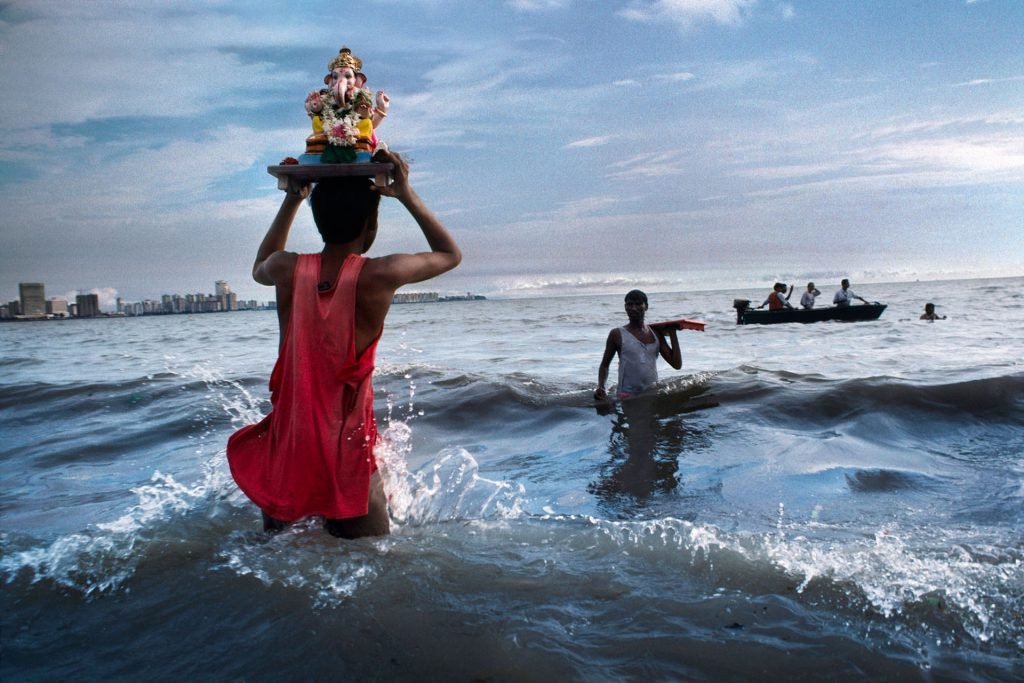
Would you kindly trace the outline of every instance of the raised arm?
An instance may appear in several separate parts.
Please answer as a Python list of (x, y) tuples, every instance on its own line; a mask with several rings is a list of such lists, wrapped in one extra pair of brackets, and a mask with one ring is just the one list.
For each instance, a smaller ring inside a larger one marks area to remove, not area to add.
[(651, 328), (659, 338), (659, 351), (662, 358), (677, 370), (681, 369), (682, 364), (680, 347), (677, 335), (677, 328), (673, 326), (668, 327), (667, 331), (669, 338), (669, 342), (667, 342), (665, 337), (666, 329), (660, 326)]
[(253, 277), (256, 282), (267, 286), (277, 284), (285, 270), (284, 250), (292, 224), (303, 199), (309, 195), (310, 185), (300, 185), (290, 178), (289, 185), (279, 210), (259, 247), (253, 267)]
[(373, 186), (380, 194), (398, 199), (409, 212), (421, 229), (431, 251), (412, 254), (395, 254), (380, 258), (384, 272), (395, 289), (405, 284), (419, 282), (442, 274), (454, 268), (461, 262), (462, 254), (454, 238), (436, 216), (426, 206), (410, 185), (408, 179), (408, 164), (397, 154), (386, 150), (375, 156), (376, 160), (394, 163), (393, 181), (385, 186)]

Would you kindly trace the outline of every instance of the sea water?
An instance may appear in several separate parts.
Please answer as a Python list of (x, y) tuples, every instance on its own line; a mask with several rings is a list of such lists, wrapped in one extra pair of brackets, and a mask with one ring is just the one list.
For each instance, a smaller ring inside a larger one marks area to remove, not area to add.
[[(619, 405), (597, 405), (591, 397), (608, 330), (626, 322), (620, 294), (400, 305), (392, 308), (374, 379), (382, 440), (377, 454), (390, 500), (391, 536), (342, 542), (308, 519), (275, 536), (262, 533), (258, 511), (235, 487), (224, 459), (227, 436), (269, 411), (267, 380), (277, 351), (276, 315), (268, 312), (0, 324), (0, 479), (1, 675), (3, 680), (609, 680), (1015, 680), (1024, 675), (1024, 278), (858, 286), (858, 294), (890, 305), (878, 321), (737, 327), (732, 299), (761, 299), (764, 291), (651, 293), (648, 321), (688, 317), (706, 320), (706, 332), (681, 332), (683, 370), (662, 366), (656, 394)], [(937, 303), (946, 321), (919, 321), (926, 300)]]

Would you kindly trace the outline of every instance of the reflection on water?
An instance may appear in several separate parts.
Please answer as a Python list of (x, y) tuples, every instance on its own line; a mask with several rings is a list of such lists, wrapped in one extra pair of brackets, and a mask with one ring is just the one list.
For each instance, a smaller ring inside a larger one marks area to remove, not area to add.
[[(699, 427), (696, 420), (688, 419), (694, 411), (719, 405), (710, 396), (701, 396), (702, 388), (695, 393), (651, 394), (597, 407), (598, 414), (613, 416), (608, 446), (610, 460), (599, 468), (597, 480), (588, 485), (588, 491), (597, 497), (604, 512), (614, 517), (622, 519), (649, 515), (652, 502), (658, 501), (672, 506), (688, 495), (673, 495), (679, 485), (679, 460), (686, 452), (710, 448), (710, 440), (705, 428)], [(692, 511), (677, 510), (674, 516), (689, 519), (695, 516)]]

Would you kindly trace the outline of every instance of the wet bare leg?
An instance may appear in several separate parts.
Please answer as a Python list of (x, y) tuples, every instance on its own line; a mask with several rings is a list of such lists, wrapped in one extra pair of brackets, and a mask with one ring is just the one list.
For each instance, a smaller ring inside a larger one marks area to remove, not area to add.
[(265, 511), (262, 511), (263, 528), (265, 532), (277, 533), (285, 528), (287, 524), (268, 515)]
[(375, 472), (371, 477), (368, 513), (364, 516), (344, 519), (330, 519), (325, 521), (325, 528), (331, 535), (348, 539), (353, 539), (362, 537), (388, 535), (390, 528), (390, 522), (387, 510), (387, 502), (379, 472)]

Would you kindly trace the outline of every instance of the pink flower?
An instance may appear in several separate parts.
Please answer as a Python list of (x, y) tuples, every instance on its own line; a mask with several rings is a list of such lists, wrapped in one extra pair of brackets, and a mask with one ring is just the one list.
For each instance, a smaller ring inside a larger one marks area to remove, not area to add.
[(307, 97), (305, 103), (305, 107), (308, 113), (313, 114), (319, 114), (323, 108), (323, 104), (321, 94), (317, 91), (312, 91)]

